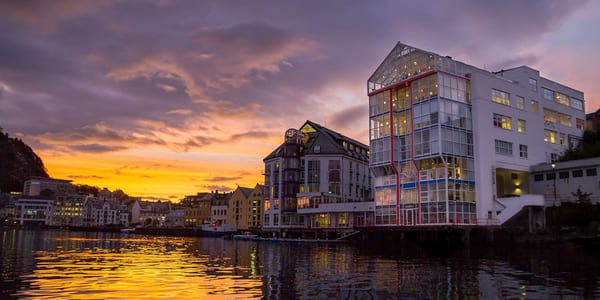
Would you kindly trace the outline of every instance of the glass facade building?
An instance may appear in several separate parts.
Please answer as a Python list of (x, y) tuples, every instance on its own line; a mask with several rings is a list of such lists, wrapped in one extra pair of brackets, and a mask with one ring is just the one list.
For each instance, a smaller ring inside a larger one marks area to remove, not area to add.
[(470, 66), (439, 55), (398, 43), (391, 52), (368, 80), (370, 145), (370, 165), (375, 180), (375, 224), (386, 226), (452, 224), (477, 224), (475, 192), (475, 185), (473, 141), (473, 128), (470, 87), (470, 80), (466, 75)]

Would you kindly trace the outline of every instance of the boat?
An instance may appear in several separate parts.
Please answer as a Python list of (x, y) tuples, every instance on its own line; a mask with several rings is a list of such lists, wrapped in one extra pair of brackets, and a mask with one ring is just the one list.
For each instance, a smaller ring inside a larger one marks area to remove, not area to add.
[(258, 237), (256, 234), (252, 234), (249, 232), (245, 232), (244, 234), (238, 235), (233, 235), (233, 239), (236, 240), (254, 240)]
[(122, 228), (120, 231), (120, 232), (125, 233), (133, 233), (135, 232), (135, 228)]
[(223, 223), (216, 221), (205, 224), (204, 223), (201, 227), (203, 236), (214, 236), (218, 237), (226, 235), (232, 235), (236, 233), (237, 229), (237, 228), (236, 224), (229, 224)]

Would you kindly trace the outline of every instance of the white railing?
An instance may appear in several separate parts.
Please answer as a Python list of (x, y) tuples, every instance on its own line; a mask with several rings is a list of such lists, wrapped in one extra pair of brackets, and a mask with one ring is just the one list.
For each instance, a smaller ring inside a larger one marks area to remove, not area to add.
[(522, 210), (525, 206), (536, 206), (543, 207), (545, 203), (544, 196), (535, 194), (528, 194), (515, 197), (497, 198), (497, 201), (501, 203), (505, 208), (496, 216), (496, 218), (500, 224), (503, 224)]

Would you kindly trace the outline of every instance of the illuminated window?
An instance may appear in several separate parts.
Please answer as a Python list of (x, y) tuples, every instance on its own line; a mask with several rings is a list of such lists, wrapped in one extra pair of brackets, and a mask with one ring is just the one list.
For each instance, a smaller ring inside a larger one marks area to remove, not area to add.
[(559, 136), (559, 140), (560, 144), (565, 146), (567, 145), (567, 141), (566, 136), (564, 133), (560, 133)]
[(557, 142), (556, 137), (556, 132), (554, 131), (549, 130), (545, 129), (544, 132), (544, 141), (546, 142), (555, 143)]
[(512, 155), (513, 153), (512, 148), (512, 144), (513, 143), (500, 140), (495, 140), (495, 152), (498, 154), (508, 155)]
[(531, 100), (531, 112), (533, 113), (537, 113), (538, 110), (539, 112), (539, 105), (538, 101), (535, 100)]
[(569, 96), (557, 92), (556, 95), (557, 104), (558, 103), (566, 106), (570, 106), (570, 100)]
[(492, 97), (492, 101), (509, 106), (510, 106), (510, 101), (509, 94), (500, 90), (492, 89), (491, 92)]
[(521, 158), (523, 158), (527, 159), (528, 157), (528, 146), (526, 145), (521, 145), (523, 144), (519, 145), (519, 154)]
[(527, 132), (526, 131), (526, 121), (524, 120), (519, 119), (518, 122), (518, 132), (523, 133)]
[(572, 126), (571, 117), (570, 115), (562, 114), (563, 113), (558, 113), (559, 124), (570, 127)]
[(510, 130), (511, 130), (511, 119), (510, 117), (498, 114), (494, 114), (493, 117), (493, 123), (494, 127)]
[(533, 91), (537, 91), (537, 80), (532, 78), (529, 78), (529, 85), (531, 90)]
[(582, 119), (576, 118), (576, 127), (581, 130), (584, 130), (584, 120)]
[(551, 89), (543, 88), (542, 86), (542, 96), (545, 100), (554, 101), (555, 97), (555, 95), (554, 91), (550, 90)]
[(556, 123), (557, 122), (558, 114), (557, 112), (549, 109), (544, 108), (543, 110), (544, 116), (544, 120), (547, 121), (554, 123)]
[(525, 108), (525, 104), (524, 106), (525, 101), (523, 97), (519, 96), (516, 96), (516, 107), (521, 110), (524, 110)]

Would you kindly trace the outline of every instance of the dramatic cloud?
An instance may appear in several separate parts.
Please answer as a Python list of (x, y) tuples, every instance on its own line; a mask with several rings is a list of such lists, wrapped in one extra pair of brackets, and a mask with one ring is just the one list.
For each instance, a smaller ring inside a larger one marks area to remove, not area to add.
[[(196, 189), (221, 188), (202, 178), (239, 178), (241, 184), (252, 186), (262, 180), (259, 170), (243, 175), (234, 172), (239, 169), (258, 170), (263, 168), (261, 159), (280, 144), (284, 129), (300, 126), (305, 120), (312, 120), (361, 141), (368, 140), (366, 80), (398, 41), (454, 58), (494, 72), (524, 64), (540, 70), (541, 75), (585, 91), (587, 112), (600, 108), (600, 90), (594, 80), (599, 66), (597, 30), (600, 17), (600, 5), (590, 1), (477, 1), (473, 0), (401, 2), (386, 0), (375, 3), (353, 0), (342, 3), (312, 0), (297, 2), (265, 0), (248, 3), (233, 1), (63, 1), (0, 1), (0, 97), (0, 126), (31, 144), (41, 155), (53, 176), (73, 176), (76, 169), (83, 176), (99, 176), (105, 178), (81, 177), (76, 180), (88, 183), (114, 181), (136, 194), (151, 196), (153, 191), (164, 197), (194, 193)], [(181, 184), (194, 177), (208, 183), (197, 187)], [(120, 165), (139, 164), (138, 170), (119, 171)], [(205, 165), (233, 173), (212, 174)]]
[(238, 180), (242, 178), (241, 176), (232, 176), (228, 177), (224, 176), (217, 176), (215, 177), (204, 179), (204, 181), (213, 182), (220, 182), (227, 181)]

